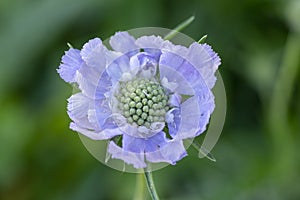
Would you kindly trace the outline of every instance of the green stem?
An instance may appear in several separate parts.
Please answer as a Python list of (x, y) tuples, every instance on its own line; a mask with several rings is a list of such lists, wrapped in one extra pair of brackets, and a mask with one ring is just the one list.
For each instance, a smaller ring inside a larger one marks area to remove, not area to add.
[(274, 148), (274, 156), (275, 154), (274, 162), (275, 162), (273, 166), (275, 171), (276, 176), (281, 182), (286, 179), (294, 176), (293, 174), (295, 170), (295, 157), (296, 159), (295, 151), (295, 141), (293, 137), (293, 131), (289, 123), (289, 107), (293, 92), (293, 86), (296, 81), (296, 76), (299, 69), (300, 57), (299, 59), (300, 51), (300, 37), (296, 34), (291, 33), (288, 38), (286, 45), (282, 64), (279, 72), (278, 77), (274, 84), (274, 88), (273, 95), (271, 99), (268, 118), (269, 118), (269, 126), (272, 136)]
[(193, 16), (190, 17), (181, 23), (177, 26), (164, 37), (165, 40), (169, 40), (176, 36), (178, 33), (179, 32), (189, 25), (194, 21), (195, 17)]
[(133, 200), (138, 200), (145, 199), (145, 188), (143, 175), (142, 173), (138, 173), (136, 177), (136, 188)]
[(159, 198), (156, 191), (152, 175), (151, 171), (148, 171), (147, 168), (144, 172), (148, 188), (150, 195), (152, 199), (153, 200), (159, 200)]

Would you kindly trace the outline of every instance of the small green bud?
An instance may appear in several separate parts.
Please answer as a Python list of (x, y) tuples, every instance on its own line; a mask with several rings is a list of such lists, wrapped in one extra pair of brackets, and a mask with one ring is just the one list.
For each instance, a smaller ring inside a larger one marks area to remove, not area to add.
[(144, 107), (143, 105), (143, 110), (144, 112), (148, 112), (149, 111), (149, 107), (145, 105)]
[(139, 117), (143, 112), (141, 109), (137, 109), (136, 112), (136, 113)]
[(131, 93), (130, 93), (129, 97), (130, 95), (130, 98), (134, 99), (136, 96), (137, 95), (133, 92)]
[(134, 101), (131, 101), (129, 104), (130, 107), (133, 108), (137, 105), (136, 104)]
[(142, 119), (146, 120), (148, 116), (146, 113), (142, 113), (141, 116)]
[(129, 111), (130, 115), (132, 115), (136, 113), (136, 110), (133, 108), (132, 107)]
[(144, 124), (144, 120), (140, 118), (139, 120), (138, 118), (137, 124), (141, 126), (142, 125)]
[(137, 108), (142, 108), (143, 106), (144, 105), (140, 102), (139, 101), (136, 105)]
[(139, 119), (138, 115), (133, 115), (132, 117), (134, 121), (137, 121)]

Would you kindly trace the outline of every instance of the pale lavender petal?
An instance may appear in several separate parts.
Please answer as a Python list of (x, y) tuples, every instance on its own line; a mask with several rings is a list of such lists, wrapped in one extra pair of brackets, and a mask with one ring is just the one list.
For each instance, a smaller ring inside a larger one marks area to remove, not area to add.
[(164, 41), (160, 36), (156, 36), (152, 35), (150, 36), (143, 36), (139, 38), (136, 40), (136, 44), (139, 48), (146, 49), (146, 48), (151, 49), (161, 49), (162, 45), (163, 47)]
[(96, 38), (91, 40), (82, 47), (81, 54), (82, 58), (89, 67), (96, 68), (93, 70), (97, 70), (100, 74), (105, 68), (106, 64), (106, 49), (103, 45), (101, 40), (98, 38)]
[(76, 71), (79, 70), (83, 63), (83, 61), (80, 55), (80, 51), (76, 49), (70, 48), (69, 50), (65, 52), (65, 54), (62, 58), (62, 62), (57, 71), (63, 80), (69, 83), (71, 83), (75, 82), (75, 79)]
[(166, 113), (166, 122), (168, 126), (169, 133), (172, 138), (175, 138), (177, 133), (180, 126), (181, 120), (181, 115), (180, 108), (174, 108), (172, 109)]
[(124, 73), (129, 72), (129, 74), (131, 70), (130, 67), (130, 63), (129, 58), (125, 53), (124, 55), (119, 57), (112, 62), (107, 68), (106, 71), (108, 75), (109, 75), (113, 82), (118, 82), (121, 78)]
[(131, 136), (127, 134), (124, 134), (122, 144), (123, 144), (123, 148), (125, 151), (129, 151), (137, 153), (149, 152), (153, 152), (159, 150), (160, 148), (166, 144), (167, 140), (164, 132), (160, 132), (151, 137), (145, 138), (139, 138)]
[[(161, 78), (161, 84), (166, 90), (167, 91), (174, 93), (178, 87), (178, 83), (174, 82), (170, 82), (165, 76)], [(167, 70), (168, 69), (164, 70), (167, 71)]]
[(159, 149), (159, 151), (152, 152), (146, 153), (146, 159), (151, 162), (157, 163), (158, 162), (165, 162), (175, 165), (177, 161), (181, 160), (183, 157), (187, 156), (187, 153), (184, 147), (182, 140), (169, 140), (163, 147)]
[(169, 102), (168, 102), (170, 106), (175, 107), (179, 107), (181, 102), (182, 98), (178, 93), (173, 93), (175, 94), (170, 95), (169, 100)]
[(209, 122), (210, 117), (212, 113), (213, 112), (215, 107), (214, 98), (213, 94), (210, 91), (209, 93), (210, 95), (205, 97), (203, 96), (197, 96), (200, 107), (200, 111), (199, 126), (199, 130), (195, 135), (195, 137), (199, 135), (205, 131)]
[(200, 72), (203, 78), (210, 89), (214, 86), (216, 79), (215, 75), (214, 75), (220, 64), (221, 64), (220, 59), (218, 56), (212, 49), (209, 45), (205, 44), (203, 44), (193, 43), (189, 48), (189, 52), (187, 57), (188, 61), (192, 63)]
[(110, 156), (113, 158), (120, 159), (127, 163), (127, 164), (131, 164), (136, 168), (144, 168), (147, 166), (144, 160), (144, 153), (136, 153), (128, 151), (123, 150), (122, 148), (118, 146), (112, 141), (111, 141), (108, 146), (108, 153), (112, 155)]
[(156, 74), (157, 67), (158, 63), (156, 59), (151, 55), (147, 54), (149, 53), (142, 52), (135, 55), (130, 58), (130, 63), (131, 71), (136, 72), (134, 71), (138, 71), (140, 76), (142, 77), (149, 78), (154, 77)]
[(118, 129), (106, 129), (101, 131), (97, 131), (89, 129), (88, 129), (81, 127), (75, 123), (70, 123), (70, 129), (71, 129), (93, 140), (105, 140), (110, 139), (116, 136), (124, 134)]
[(138, 47), (135, 43), (135, 38), (132, 36), (127, 32), (117, 32), (115, 35), (110, 38), (110, 44), (112, 48), (116, 51), (122, 52), (123, 53), (127, 53), (131, 51), (139, 49), (138, 48)]
[(97, 84), (95, 96), (95, 99), (99, 99), (106, 98), (106, 94), (110, 91), (111, 91), (112, 87), (112, 83), (111, 79), (107, 73), (108, 72), (104, 71), (101, 76)]
[(185, 101), (181, 106), (181, 121), (180, 126), (176, 135), (177, 138), (185, 139), (188, 138), (192, 138), (202, 133), (206, 126), (208, 122), (209, 113), (213, 112), (214, 107), (214, 103), (211, 99), (209, 100), (201, 100), (199, 96), (193, 96)]
[(92, 99), (96, 99), (96, 95), (97, 81), (95, 80), (99, 79), (99, 76), (101, 76), (97, 73), (84, 73), (87, 71), (92, 71), (92, 68), (84, 68), (88, 70), (81, 70), (81, 72), (77, 71), (75, 79), (78, 84), (79, 88), (82, 92), (84, 94), (90, 98)]
[(184, 46), (179, 45), (175, 45), (169, 41), (164, 41), (162, 48), (163, 53), (164, 52), (167, 52), (175, 54), (180, 56), (181, 57), (186, 58), (188, 53), (188, 48), (187, 48)]
[(109, 103), (107, 99), (100, 99), (100, 100), (96, 102), (96, 107), (95, 105), (96, 112), (96, 116), (98, 121), (98, 125), (99, 125), (101, 129), (109, 128), (113, 128), (116, 126), (111, 126), (112, 121), (110, 120), (109, 119), (112, 114), (112, 112), (110, 108)]
[(180, 94), (189, 95), (194, 95), (194, 91), (189, 82), (179, 73), (171, 66), (166, 63), (167, 64), (160, 63), (159, 68), (161, 81), (162, 81), (164, 86), (167, 87), (169, 86), (167, 85), (166, 85), (164, 80), (167, 80), (168, 83), (172, 83), (176, 84), (176, 88), (172, 87), (173, 90), (176, 90), (172, 92), (176, 92)]
[(86, 97), (85, 95), (81, 93), (78, 93), (73, 95), (68, 99), (68, 103), (67, 108), (69, 117), (77, 124), (84, 128), (93, 129), (95, 128), (95, 124), (93, 124), (89, 121), (88, 116), (88, 112), (93, 102), (90, 98)]
[(101, 74), (93, 68), (92, 68), (85, 65), (76, 73), (76, 80), (78, 84), (79, 88), (84, 94), (93, 99), (98, 99), (105, 98), (104, 94), (110, 90), (112, 86), (112, 82), (110, 77), (109, 76), (105, 70), (102, 74)]

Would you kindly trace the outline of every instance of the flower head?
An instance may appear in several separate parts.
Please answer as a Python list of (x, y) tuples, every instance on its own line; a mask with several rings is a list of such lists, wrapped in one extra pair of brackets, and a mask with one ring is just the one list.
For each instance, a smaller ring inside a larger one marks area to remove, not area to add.
[(86, 43), (81, 50), (70, 48), (62, 58), (62, 62), (57, 71), (65, 82), (77, 84), (80, 92), (72, 95), (68, 100), (68, 113), (72, 121), (69, 128), (95, 140), (109, 140), (107, 151), (113, 158), (123, 160), (126, 164), (131, 164), (136, 168), (146, 168), (148, 163), (164, 162), (174, 164), (187, 155), (183, 142), (184, 139), (194, 138), (204, 132), (209, 121), (210, 116), (214, 109), (214, 97), (211, 91), (216, 81), (215, 73), (220, 63), (220, 59), (209, 45), (194, 43), (187, 47), (176, 45), (158, 36), (143, 36), (136, 39), (126, 32), (119, 32), (110, 38), (110, 44), (113, 50), (108, 49), (98, 37)]

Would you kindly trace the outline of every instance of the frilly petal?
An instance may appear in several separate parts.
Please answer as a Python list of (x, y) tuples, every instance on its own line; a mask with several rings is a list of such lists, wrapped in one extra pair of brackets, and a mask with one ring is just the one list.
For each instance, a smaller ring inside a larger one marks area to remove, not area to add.
[[(138, 138), (130, 136), (126, 134), (123, 135), (123, 142), (122, 140), (123, 147), (123, 151), (127, 153), (132, 153), (136, 154), (136, 156), (144, 153), (148, 161), (153, 162), (166, 162), (172, 164), (174, 164), (185, 156), (187, 155), (186, 151), (181, 140), (170, 140), (166, 138), (166, 134), (164, 132), (160, 132), (155, 135), (151, 137), (147, 138)], [(134, 164), (133, 162), (128, 164)]]
[(180, 127), (181, 119), (180, 109), (178, 108), (174, 108), (170, 110), (166, 113), (166, 122), (168, 126), (169, 133), (172, 138), (175, 138), (179, 128)]
[(175, 93), (171, 95), (170, 95), (169, 99), (169, 103), (168, 101), (169, 105), (171, 105), (173, 107), (179, 107), (181, 102), (182, 98), (179, 94)]
[(197, 96), (193, 96), (188, 99), (183, 103), (181, 105), (181, 114), (180, 112), (181, 117), (181, 121), (180, 125), (176, 134), (176, 138), (184, 139), (189, 138), (193, 138), (197, 136), (203, 132), (206, 128), (207, 123), (208, 125), (210, 115), (212, 112), (214, 108), (214, 103), (213, 98), (209, 97), (207, 98), (209, 99), (200, 99), (204, 97)]
[(70, 122), (70, 129), (71, 129), (93, 140), (105, 140), (110, 139), (118, 135), (122, 135), (122, 132), (118, 129), (106, 129), (101, 131), (97, 131), (88, 129), (81, 127), (75, 123)]
[(150, 36), (143, 36), (137, 39), (136, 41), (136, 45), (139, 47), (143, 49), (161, 49), (162, 45), (163, 47), (164, 41), (160, 36), (156, 36), (152, 35)]
[(108, 146), (108, 153), (112, 155), (110, 156), (113, 158), (124, 160), (123, 161), (128, 164), (132, 164), (135, 168), (144, 168), (147, 166), (144, 160), (144, 153), (136, 153), (128, 151), (124, 151), (121, 147), (117, 146), (113, 141), (111, 141)]
[(70, 48), (69, 50), (65, 52), (65, 54), (62, 58), (62, 62), (57, 71), (62, 79), (65, 81), (69, 83), (71, 83), (75, 82), (75, 79), (76, 71), (79, 70), (83, 63), (83, 61), (80, 54), (80, 51), (76, 49)]
[(81, 54), (82, 58), (88, 66), (94, 68), (99, 72), (101, 73), (105, 68), (106, 62), (106, 47), (103, 46), (101, 39), (97, 38), (93, 39), (88, 41), (83, 47), (81, 51)]
[(83, 92), (82, 93), (92, 99), (96, 99), (96, 95), (97, 81), (100, 77), (100, 74), (96, 73), (88, 73), (94, 71), (92, 68), (88, 68), (88, 67), (80, 71), (77, 71), (76, 74), (75, 79), (78, 84), (79, 89)]
[(188, 52), (188, 48), (184, 47), (186, 46), (179, 45), (175, 45), (169, 41), (167, 40), (163, 42), (162, 51), (164, 52), (168, 52), (178, 55), (180, 55), (180, 57), (187, 57)]
[(95, 124), (91, 123), (88, 118), (88, 113), (93, 103), (93, 101), (89, 98), (85, 96), (85, 95), (81, 93), (78, 93), (73, 95), (68, 99), (68, 103), (67, 108), (69, 117), (77, 124), (84, 128), (90, 129), (94, 129), (95, 128)]
[(221, 61), (219, 57), (212, 49), (209, 45), (205, 44), (203, 44), (193, 43), (189, 48), (189, 52), (187, 56), (188, 61), (192, 63), (200, 72), (206, 83), (210, 89), (214, 86), (216, 80), (215, 73), (221, 63)]
[(160, 76), (162, 83), (163, 86), (167, 86), (168, 87), (165, 82), (166, 79), (168, 83), (175, 83), (177, 87), (175, 88), (171, 88), (176, 91), (172, 91), (180, 94), (189, 95), (193, 95), (194, 91), (187, 79), (181, 74), (177, 71), (184, 63), (184, 59), (174, 55), (167, 53), (162, 53), (159, 65)]
[(177, 163), (176, 162), (180, 160), (184, 157), (187, 156), (187, 153), (184, 147), (182, 140), (169, 140), (164, 146), (157, 151), (153, 152), (146, 153), (146, 159), (151, 162), (156, 163), (161, 162), (165, 162), (169, 163), (173, 165)]
[(152, 55), (145, 52), (142, 52), (135, 55), (130, 58), (130, 64), (131, 70), (133, 75), (137, 74), (137, 72), (139, 72), (139, 76), (146, 78), (151, 78), (155, 76), (156, 74), (157, 67), (158, 63), (155, 57), (152, 56)]
[(131, 69), (130, 68), (130, 64), (129, 57), (126, 55), (128, 54), (125, 54), (121, 56), (112, 61), (107, 67), (106, 71), (107, 73), (110, 77), (114, 83), (116, 83), (121, 79), (123, 74), (127, 72), (130, 73)]
[(153, 152), (158, 150), (167, 143), (167, 140), (164, 132), (160, 131), (162, 132), (160, 132), (156, 134), (151, 137), (145, 138), (140, 138), (134, 137), (130, 135), (126, 134), (123, 135), (123, 142), (122, 140), (123, 148), (126, 152), (127, 151), (138, 153), (142, 153)]
[[(103, 46), (102, 42), (99, 38), (95, 38), (86, 43), (83, 47), (80, 53), (85, 63), (77, 72), (75, 78), (82, 92), (89, 97), (95, 99), (103, 98), (103, 91), (97, 91), (99, 83), (99, 81), (104, 80), (105, 82), (105, 86), (109, 86), (109, 82), (107, 73), (103, 74), (105, 71), (107, 62), (109, 62), (114, 56), (113, 52), (108, 51), (105, 46)], [(103, 76), (107, 76), (104, 79)]]
[(138, 48), (138, 47), (135, 43), (135, 38), (132, 36), (127, 32), (117, 32), (115, 35), (110, 38), (110, 44), (112, 48), (116, 51), (123, 52), (121, 53), (126, 53), (131, 51), (139, 49)]

